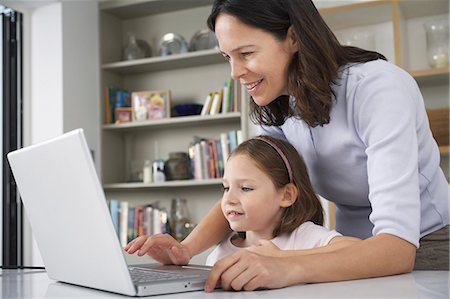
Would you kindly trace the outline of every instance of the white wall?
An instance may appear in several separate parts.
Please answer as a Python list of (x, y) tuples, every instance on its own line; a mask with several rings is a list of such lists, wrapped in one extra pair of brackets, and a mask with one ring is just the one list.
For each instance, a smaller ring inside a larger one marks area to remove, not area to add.
[[(88, 145), (95, 153), (98, 158), (100, 145), (100, 107), (99, 58), (98, 11), (98, 6), (96, 1), (69, 1), (62, 4), (62, 47), (63, 59), (62, 63), (63, 89), (64, 100), (63, 109), (63, 130), (66, 132), (80, 127), (84, 128)], [(99, 157), (96, 161), (96, 168), (99, 169)]]
[[(84, 128), (89, 147), (96, 153), (99, 153), (100, 135), (99, 91), (98, 26), (98, 16), (97, 3), (93, 1), (69, 1), (61, 3), (53, 2), (44, 2), (39, 6), (34, 2), (27, 10), (20, 7), (14, 8), (24, 13), (24, 18), (29, 23), (24, 26), (25, 41), (24, 46), (24, 91), (25, 95), (24, 110), (24, 145), (30, 145), (54, 137), (71, 130), (80, 127)], [(24, 240), (25, 246), (24, 265), (39, 265), (43, 264), (28, 223), (24, 225), (25, 236)], [(96, 163), (99, 170), (99, 158)]]

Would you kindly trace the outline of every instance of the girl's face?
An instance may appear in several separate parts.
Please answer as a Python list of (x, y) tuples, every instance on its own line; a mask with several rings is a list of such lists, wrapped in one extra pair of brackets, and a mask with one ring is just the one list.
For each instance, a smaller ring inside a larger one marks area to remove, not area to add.
[(255, 234), (260, 238), (268, 239), (272, 239), (272, 233), (282, 213), (281, 204), (284, 194), (283, 190), (277, 190), (275, 186), (267, 174), (258, 168), (251, 158), (245, 155), (238, 155), (230, 158), (226, 164), (223, 180), (224, 192), (221, 204), (222, 210), (231, 227), (235, 231), (249, 231)]
[(215, 33), (219, 43), (222, 54), (229, 62), (231, 66), (231, 75), (233, 79), (240, 80), (241, 84), (245, 87), (257, 105), (264, 106), (268, 104), (279, 96), (287, 94), (287, 69), (293, 55), (297, 50), (296, 43), (291, 33), (288, 33), (287, 38), (281, 42), (275, 38), (272, 34), (255, 27), (248, 26), (235, 17), (227, 14), (221, 14), (216, 18), (215, 29)]

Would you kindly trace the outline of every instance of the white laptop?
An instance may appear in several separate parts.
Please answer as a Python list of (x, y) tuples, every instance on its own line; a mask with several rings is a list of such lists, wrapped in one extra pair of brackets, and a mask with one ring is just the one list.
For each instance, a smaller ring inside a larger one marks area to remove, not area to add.
[(82, 129), (77, 129), (56, 138), (12, 152), (7, 155), (17, 185), (49, 277), (54, 280), (96, 289), (132, 296), (144, 296), (202, 290), (210, 268), (205, 266), (192, 265), (186, 266), (166, 266), (154, 264), (127, 266), (124, 254), (115, 231), (102, 188), (96, 173), (90, 152)]

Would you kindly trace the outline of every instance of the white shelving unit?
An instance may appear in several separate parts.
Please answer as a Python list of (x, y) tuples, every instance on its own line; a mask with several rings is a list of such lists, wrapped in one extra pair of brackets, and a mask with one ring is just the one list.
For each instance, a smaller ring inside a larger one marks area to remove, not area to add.
[[(184, 102), (202, 103), (208, 92), (219, 88), (229, 76), (229, 67), (216, 49), (163, 57), (156, 56), (158, 41), (165, 33), (174, 32), (183, 35), (188, 41), (198, 29), (207, 28), (205, 23), (212, 4), (211, 0), (141, 0), (137, 1), (109, 1), (100, 3), (101, 89), (110, 84), (132, 91), (168, 89), (172, 90), (172, 105)], [(221, 179), (198, 181), (177, 181), (145, 184), (125, 181), (131, 164), (154, 158), (168, 159), (168, 152), (187, 151), (187, 147), (193, 136), (216, 137), (222, 132), (241, 129), (246, 139), (249, 133), (248, 108), (242, 94), (242, 112), (211, 116), (179, 117), (147, 122), (102, 125), (101, 160), (101, 175), (107, 197), (130, 201), (137, 205), (159, 201), (163, 207), (169, 208), (170, 199), (176, 196), (182, 196), (188, 199), (191, 216), (197, 223), (221, 195)], [(445, 107), (449, 105), (449, 67), (434, 69), (427, 66), (424, 22), (436, 17), (449, 16), (449, 5), (447, 0), (422, 1), (392, 0), (375, 0), (341, 5), (342, 1), (326, 1), (341, 6), (329, 6), (320, 9), (322, 1), (315, 1), (325, 20), (338, 37), (355, 30), (369, 30), (374, 31), (376, 51), (383, 53), (389, 60), (408, 71), (417, 81), (423, 93), (427, 107)], [(146, 40), (152, 47), (154, 57), (130, 61), (122, 61), (122, 51), (128, 32), (133, 32), (138, 38)], [(448, 147), (442, 147), (443, 169), (448, 172)], [(155, 141), (157, 141), (159, 156), (155, 156)]]

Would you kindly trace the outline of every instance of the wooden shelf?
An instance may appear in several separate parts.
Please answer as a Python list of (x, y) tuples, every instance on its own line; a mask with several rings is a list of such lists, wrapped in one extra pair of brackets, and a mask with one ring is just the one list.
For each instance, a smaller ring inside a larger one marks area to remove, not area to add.
[(388, 0), (373, 0), (375, 1), (362, 2), (351, 4), (322, 8), (318, 10), (328, 25), (333, 31), (348, 28), (382, 23), (392, 21), (392, 1)]
[(212, 5), (212, 0), (188, 0), (178, 1), (156, 0), (133, 0), (133, 2), (129, 1), (117, 0), (118, 1), (100, 2), (100, 10), (107, 12), (121, 19), (128, 19), (141, 17), (165, 13), (208, 5)]
[(221, 63), (226, 63), (226, 60), (223, 58), (218, 49), (210, 49), (168, 56), (152, 57), (128, 61), (123, 61), (104, 64), (102, 66), (102, 70), (105, 70), (120, 74), (134, 74), (146, 72), (152, 72), (176, 69)]
[(444, 14), (449, 12), (449, 4), (448, 0), (433, 0), (431, 5), (431, 1), (420, 1), (402, 0), (398, 1), (398, 2), (404, 18), (408, 19), (420, 17)]
[(241, 112), (230, 112), (230, 113), (211, 115), (202, 116), (198, 115), (192, 116), (176, 117), (168, 118), (157, 120), (152, 120), (136, 122), (132, 122), (119, 124), (110, 124), (102, 126), (103, 130), (116, 131), (126, 131), (139, 129), (143, 129), (163, 127), (171, 127), (183, 125), (191, 126), (202, 125), (209, 123), (213, 123), (217, 124), (235, 121), (239, 120), (241, 116)]
[(160, 183), (143, 183), (139, 182), (125, 183), (120, 183), (104, 184), (103, 188), (108, 191), (117, 191), (121, 190), (128, 191), (132, 190), (153, 189), (176, 188), (197, 187), (206, 186), (204, 187), (211, 186), (217, 186), (222, 184), (222, 178), (216, 179), (194, 180), (186, 180), (168, 181)]
[(429, 69), (410, 71), (409, 73), (415, 78), (419, 85), (421, 84), (425, 84), (429, 85), (431, 84), (435, 85), (446, 84), (450, 83), (449, 82), (450, 67), (444, 67), (442, 68)]
[(444, 146), (439, 146), (439, 150), (442, 156), (443, 155), (449, 155), (450, 153), (450, 146), (448, 145)]

